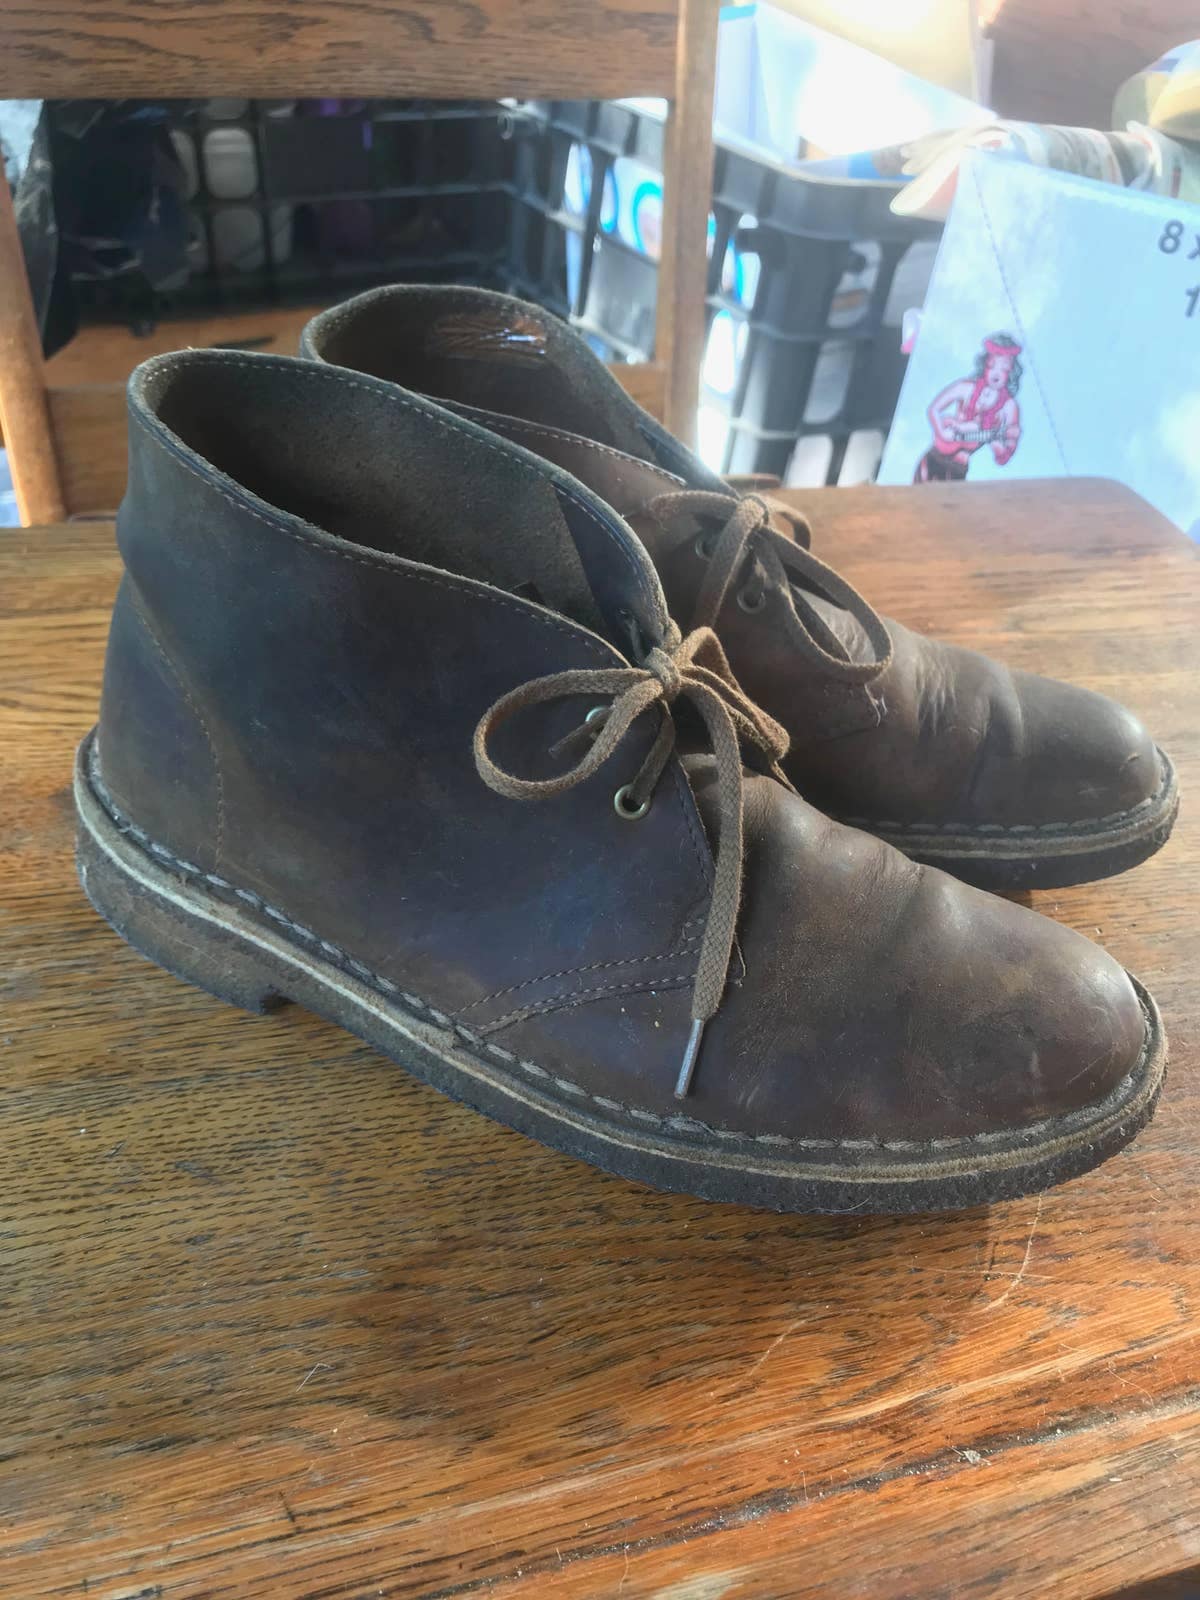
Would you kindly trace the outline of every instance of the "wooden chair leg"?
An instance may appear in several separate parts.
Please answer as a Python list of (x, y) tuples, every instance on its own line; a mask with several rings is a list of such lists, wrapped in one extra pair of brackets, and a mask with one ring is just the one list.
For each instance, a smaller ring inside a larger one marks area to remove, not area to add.
[(707, 218), (710, 210), (713, 160), (712, 123), (719, 0), (680, 0), (674, 95), (665, 140), (662, 249), (660, 263), (657, 314), (656, 358), (666, 365), (665, 425), (688, 445), (694, 443), (700, 372), (706, 329), (705, 295)]
[(10, 191), (0, 168), (0, 423), (22, 522), (25, 526), (63, 521), (65, 512), (47, 400), (40, 335), (29, 289)]

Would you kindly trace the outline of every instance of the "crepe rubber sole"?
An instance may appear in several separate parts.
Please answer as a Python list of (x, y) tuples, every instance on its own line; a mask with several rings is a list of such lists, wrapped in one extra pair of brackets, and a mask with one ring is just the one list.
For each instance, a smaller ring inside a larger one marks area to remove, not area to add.
[(463, 1028), (418, 998), (379, 978), (250, 893), (178, 859), (120, 815), (102, 793), (90, 758), (91, 737), (81, 747), (76, 769), (77, 863), (81, 884), (94, 907), (133, 948), (166, 970), (229, 1003), (260, 1013), (292, 1000), (371, 1044), (427, 1084), (558, 1151), (659, 1189), (783, 1211), (893, 1213), (968, 1207), (1036, 1191), (1088, 1171), (1126, 1144), (1152, 1115), (1167, 1061), (1165, 1039), (1154, 1001), (1137, 985), (1147, 1023), (1144, 1049), (1133, 1071), (1102, 1102), (1028, 1127), (979, 1137), (883, 1143), (747, 1136), (714, 1129), (684, 1115), (661, 1117), (636, 1109), (597, 1105), (587, 1091)]
[(975, 886), (998, 891), (1064, 888), (1113, 876), (1133, 868), (1157, 852), (1169, 838), (1179, 810), (1179, 787), (1172, 763), (1160, 749), (1161, 782), (1157, 793), (1129, 810), (1084, 822), (970, 830), (948, 825), (901, 824), (847, 818), (849, 824), (872, 833), (919, 862), (942, 869)]

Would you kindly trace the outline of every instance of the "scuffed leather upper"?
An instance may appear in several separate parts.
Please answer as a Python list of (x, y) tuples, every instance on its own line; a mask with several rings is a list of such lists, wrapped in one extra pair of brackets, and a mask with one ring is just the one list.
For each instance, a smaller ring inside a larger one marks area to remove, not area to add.
[[(885, 832), (918, 824), (968, 835), (1093, 823), (1130, 811), (1156, 794), (1164, 777), (1154, 744), (1138, 718), (1100, 694), (1006, 667), (974, 652), (933, 641), (886, 620), (893, 647), (891, 665), (869, 685), (846, 686), (797, 654), (779, 626), (780, 610), (792, 604), (786, 586), (769, 588), (763, 609), (748, 615), (731, 589), (715, 625), (740, 683), (792, 736), (786, 771), (808, 799), (825, 811)], [(309, 357), (355, 366), (429, 393), (558, 464), (591, 486), (633, 524), (657, 566), (671, 614), (686, 629), (703, 575), (687, 522), (661, 526), (649, 509), (656, 494), (683, 486), (721, 491), (725, 486), (624, 394), (577, 334), (536, 308), (483, 290), (398, 287), (370, 292), (312, 319), (301, 346)], [(822, 614), (854, 655), (861, 644), (857, 624), (842, 609), (817, 602)], [(503, 331), (520, 327), (524, 337), (506, 342)]]
[[(623, 1115), (684, 1113), (720, 1129), (793, 1138), (920, 1139), (1016, 1127), (1096, 1100), (1132, 1069), (1145, 1037), (1140, 1004), (1125, 974), (1103, 953), (1071, 931), (914, 864), (873, 838), (833, 823), (768, 777), (746, 777), (745, 886), (733, 980), (705, 1041), (691, 1098), (672, 1099), (712, 872), (711, 765), (701, 753), (672, 759), (644, 820), (617, 816), (612, 793), (636, 771), (655, 732), (654, 713), (642, 717), (609, 765), (556, 800), (520, 805), (488, 790), (472, 764), (471, 734), (485, 708), (519, 683), (571, 667), (621, 664), (665, 614), (655, 572), (623, 521), (573, 478), (438, 407), (371, 379), (288, 359), (193, 352), (146, 363), (131, 383), (131, 465), (118, 533), (127, 571), (114, 615), (98, 736), (102, 779), (119, 808), (163, 847), (261, 898), (372, 972)], [(501, 732), (504, 765), (532, 775), (558, 770), (550, 748), (582, 720), (587, 704), (559, 702), (527, 711)], [(488, 570), (560, 585), (588, 624), (488, 580)], [(471, 576), (437, 560), (452, 547)]]
[[(845, 685), (797, 655), (779, 626), (779, 612), (791, 602), (785, 590), (768, 587), (761, 610), (747, 614), (730, 593), (716, 625), (735, 672), (747, 691), (785, 725), (793, 742), (786, 769), (812, 803), (838, 817), (868, 825), (929, 823), (968, 830), (1094, 820), (1131, 809), (1156, 792), (1162, 778), (1155, 745), (1140, 721), (1120, 705), (1089, 690), (1005, 666), (977, 652), (932, 640), (884, 618), (892, 644), (891, 663), (867, 685)], [(697, 594), (704, 566), (694, 538), (676, 528), (662, 530), (651, 516), (631, 514), (654, 556), (672, 612), (686, 618)], [(831, 603), (811, 600), (853, 659), (869, 659), (857, 622)], [(778, 539), (779, 535), (764, 529), (757, 538)]]

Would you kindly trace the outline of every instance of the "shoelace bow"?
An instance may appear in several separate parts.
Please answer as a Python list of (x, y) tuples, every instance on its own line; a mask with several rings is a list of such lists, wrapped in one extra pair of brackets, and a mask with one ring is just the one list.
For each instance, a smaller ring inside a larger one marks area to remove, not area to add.
[[(779, 587), (792, 598), (781, 623), (800, 652), (827, 672), (849, 682), (866, 682), (878, 676), (891, 661), (891, 639), (880, 617), (857, 590), (807, 548), (809, 532), (806, 520), (783, 504), (748, 494), (736, 501), (716, 491), (688, 490), (658, 495), (649, 504), (650, 513), (664, 525), (679, 514), (722, 519), (723, 525), (718, 536), (699, 535), (709, 564), (693, 610), (692, 628), (714, 627), (730, 589), (739, 574), (745, 574), (739, 590), (747, 609), (754, 609), (768, 587)], [(872, 661), (854, 662), (843, 644), (805, 595), (806, 587), (846, 611), (861, 626), (874, 652)], [(774, 518), (781, 517), (793, 526), (794, 539), (779, 532)]]
[[(501, 796), (529, 802), (561, 795), (594, 774), (614, 753), (637, 717), (657, 704), (663, 711), (654, 741), (634, 780), (617, 791), (613, 801), (618, 813), (633, 820), (643, 815), (675, 748), (675, 723), (668, 709), (676, 699), (688, 699), (703, 720), (715, 760), (720, 827), (711, 897), (693, 988), (692, 1025), (676, 1085), (676, 1097), (683, 1098), (690, 1090), (705, 1025), (719, 1008), (728, 979), (741, 896), (743, 859), (743, 806), (742, 743), (760, 751), (771, 774), (791, 788), (778, 765), (789, 747), (786, 731), (750, 701), (734, 679), (720, 643), (709, 627), (699, 628), (682, 638), (673, 623), (670, 637), (647, 654), (642, 665), (600, 669), (570, 669), (527, 682), (498, 699), (480, 720), (474, 734), (474, 759), (482, 780)], [(555, 754), (585, 738), (593, 739), (583, 757), (565, 773), (548, 779), (523, 779), (499, 767), (488, 751), (488, 740), (503, 723), (524, 709), (571, 696), (612, 696), (599, 718), (595, 707), (584, 723), (553, 748)]]

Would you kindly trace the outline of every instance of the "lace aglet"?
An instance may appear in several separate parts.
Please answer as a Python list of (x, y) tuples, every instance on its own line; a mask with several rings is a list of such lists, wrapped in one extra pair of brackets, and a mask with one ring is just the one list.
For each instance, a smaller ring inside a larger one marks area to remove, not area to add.
[(689, 1093), (697, 1062), (705, 1025), (705, 1019), (694, 1019), (675, 1088), (675, 1098), (684, 1099)]

